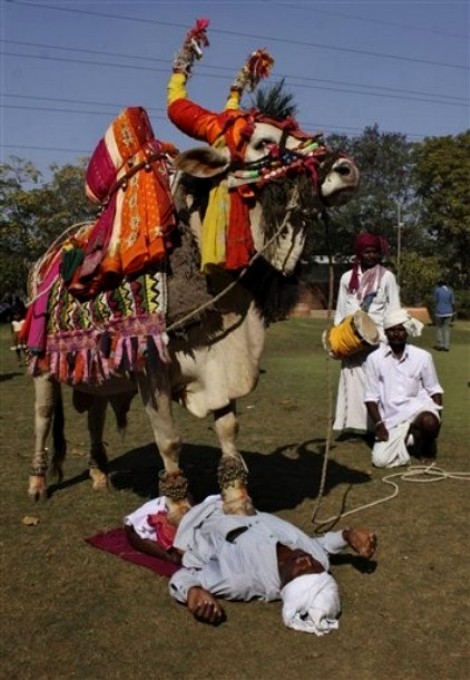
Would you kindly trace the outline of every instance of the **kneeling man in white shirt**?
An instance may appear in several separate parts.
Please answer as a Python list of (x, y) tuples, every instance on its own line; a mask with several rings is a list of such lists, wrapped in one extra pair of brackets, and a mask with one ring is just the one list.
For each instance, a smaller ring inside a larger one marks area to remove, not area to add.
[(369, 414), (375, 425), (375, 442), (372, 452), (372, 463), (378, 467), (392, 467), (409, 464), (410, 460), (409, 448), (415, 451), (421, 462), (431, 463), (436, 457), (436, 442), (441, 424), (442, 399), (443, 389), (439, 384), (431, 353), (407, 343), (408, 336), (419, 336), (424, 325), (409, 315), (405, 309), (395, 309), (384, 319), (384, 327), (387, 343), (368, 356), (365, 366), (366, 383), (364, 400)]

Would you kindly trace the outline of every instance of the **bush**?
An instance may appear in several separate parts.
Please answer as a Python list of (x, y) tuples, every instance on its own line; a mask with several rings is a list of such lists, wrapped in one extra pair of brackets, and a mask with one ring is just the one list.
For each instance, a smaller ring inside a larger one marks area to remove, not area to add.
[(470, 319), (470, 290), (462, 290), (458, 291), (454, 291), (455, 301), (455, 307), (456, 313), (455, 318), (461, 319), (468, 320)]

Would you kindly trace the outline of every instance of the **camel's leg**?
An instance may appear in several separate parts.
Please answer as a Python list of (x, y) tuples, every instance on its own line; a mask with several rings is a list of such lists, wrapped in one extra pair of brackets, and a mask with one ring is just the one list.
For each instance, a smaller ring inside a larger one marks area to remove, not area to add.
[(105, 446), (103, 442), (103, 435), (106, 417), (106, 413), (108, 401), (106, 397), (98, 396), (94, 395), (93, 399), (88, 410), (88, 427), (90, 438), (89, 473), (92, 483), (93, 489), (99, 491), (109, 489), (108, 474), (108, 461)]
[(188, 495), (188, 483), (179, 466), (179, 459), (182, 446), (181, 438), (176, 428), (172, 411), (171, 395), (168, 377), (162, 368), (158, 373), (154, 372), (150, 375), (138, 374), (137, 379), (139, 391), (147, 414), (149, 418), (158, 450), (163, 460), (164, 468), (159, 477), (159, 494), (166, 497), (169, 510), (168, 516), (171, 523), (177, 525), (190, 506)]
[(238, 432), (238, 421), (235, 409), (235, 404), (231, 403), (228, 407), (214, 412), (214, 426), (221, 447), (222, 455), (218, 470), (218, 479), (224, 503), (224, 512), (228, 514), (240, 514), (247, 515), (254, 514), (253, 504), (248, 494), (247, 483), (248, 472), (245, 464), (236, 447), (236, 440)]
[(60, 391), (60, 386), (48, 375), (42, 375), (34, 378), (35, 400), (35, 449), (31, 464), (28, 493), (33, 500), (38, 500), (46, 497), (47, 489), (47, 482), (46, 477), (48, 465), (46, 443), (51, 427), (53, 417), (55, 401)]

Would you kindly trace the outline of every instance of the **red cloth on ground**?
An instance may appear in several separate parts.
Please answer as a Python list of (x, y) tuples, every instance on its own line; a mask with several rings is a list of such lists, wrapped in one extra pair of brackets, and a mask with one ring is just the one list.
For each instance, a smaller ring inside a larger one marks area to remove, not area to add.
[(170, 577), (179, 569), (178, 565), (141, 552), (134, 549), (129, 542), (124, 527), (119, 527), (106, 532), (99, 533), (94, 536), (84, 539), (92, 546), (110, 553), (126, 561), (145, 567), (162, 576)]

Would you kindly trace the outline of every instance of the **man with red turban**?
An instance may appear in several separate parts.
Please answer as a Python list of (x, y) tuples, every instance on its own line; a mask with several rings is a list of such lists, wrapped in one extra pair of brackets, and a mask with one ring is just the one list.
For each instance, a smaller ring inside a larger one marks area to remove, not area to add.
[[(365, 232), (357, 235), (354, 244), (355, 257), (352, 269), (344, 273), (340, 281), (337, 303), (334, 318), (334, 325), (338, 326), (345, 319), (360, 309), (367, 312), (379, 330), (381, 342), (385, 341), (383, 326), (384, 317), (392, 310), (401, 306), (398, 285), (394, 274), (381, 264), (383, 257), (389, 253), (389, 244), (379, 235)], [(367, 355), (377, 347), (371, 346), (343, 359), (341, 369), (336, 405), (336, 411), (333, 429), (344, 433), (363, 434), (373, 430), (373, 424), (368, 416), (364, 401), (365, 378), (364, 365)]]

